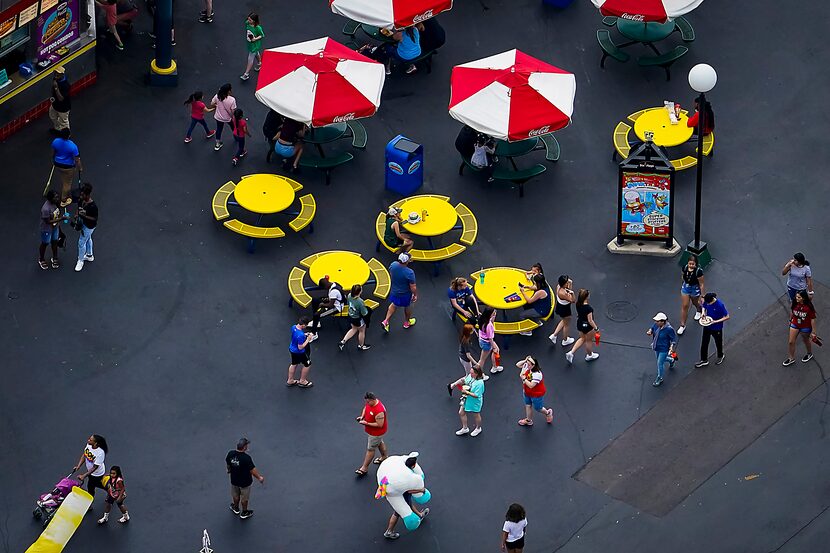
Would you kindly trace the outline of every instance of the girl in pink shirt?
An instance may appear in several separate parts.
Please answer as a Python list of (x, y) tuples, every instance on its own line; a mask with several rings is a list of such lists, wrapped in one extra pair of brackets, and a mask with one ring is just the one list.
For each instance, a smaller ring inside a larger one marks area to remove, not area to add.
[(211, 102), (211, 108), (215, 108), (214, 117), (217, 123), (217, 127), (215, 136), (216, 142), (214, 149), (216, 151), (220, 150), (223, 145), (221, 138), (222, 132), (225, 124), (230, 124), (233, 117), (233, 113), (237, 108), (236, 99), (231, 95), (232, 89), (231, 84), (227, 83), (222, 85), (217, 93), (213, 98)]
[(237, 144), (237, 151), (232, 160), (233, 165), (236, 166), (241, 158), (247, 154), (247, 150), (245, 148), (245, 137), (251, 135), (248, 129), (247, 121), (244, 117), (243, 109), (235, 109), (231, 123), (234, 138)]
[(498, 346), (495, 341), (495, 330), (494, 323), (496, 316), (495, 310), (491, 307), (486, 307), (482, 312), (478, 320), (479, 329), (478, 334), (481, 350), (481, 354), (478, 365), (483, 369), (487, 357), (491, 357), (492, 367), (490, 371), (493, 375), (504, 370), (500, 363), (500, 351)]
[(210, 130), (204, 119), (204, 113), (207, 111), (213, 111), (214, 108), (208, 108), (203, 101), (203, 95), (202, 91), (195, 91), (183, 104), (190, 107), (191, 111), (191, 122), (184, 140), (185, 143), (190, 143), (192, 140), (191, 135), (196, 125), (202, 125), (206, 133), (206, 139), (213, 137), (217, 131)]

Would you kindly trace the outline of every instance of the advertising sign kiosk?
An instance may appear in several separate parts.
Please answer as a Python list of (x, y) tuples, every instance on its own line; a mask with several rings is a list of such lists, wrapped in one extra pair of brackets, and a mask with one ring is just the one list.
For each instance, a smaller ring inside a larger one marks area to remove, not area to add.
[(675, 169), (663, 151), (648, 140), (633, 148), (630, 155), (619, 164), (616, 242), (621, 247), (626, 240), (645, 241), (664, 241), (667, 248), (673, 248), (674, 196)]

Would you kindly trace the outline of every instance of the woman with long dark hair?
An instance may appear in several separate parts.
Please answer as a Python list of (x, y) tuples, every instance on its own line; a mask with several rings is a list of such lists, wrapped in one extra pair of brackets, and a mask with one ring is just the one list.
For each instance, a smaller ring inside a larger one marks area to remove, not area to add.
[(106, 473), (105, 458), (108, 451), (108, 446), (106, 440), (100, 435), (94, 434), (89, 437), (80, 457), (72, 472), (79, 470), (82, 464), (85, 464), (86, 471), (76, 476), (81, 482), (88, 477), (87, 484), (87, 491), (94, 496), (95, 488), (106, 489), (102, 482), (102, 480)]
[(796, 292), (801, 291), (806, 291), (810, 297), (813, 295), (813, 282), (810, 264), (802, 252), (796, 252), (791, 259), (784, 267), (781, 274), (787, 276), (787, 290), (791, 301), (794, 301)]
[(797, 291), (791, 306), (791, 313), (788, 344), (788, 356), (782, 364), (787, 367), (795, 362), (795, 357), (797, 337), (800, 335), (805, 345), (807, 352), (801, 359), (805, 363), (809, 361), (813, 358), (812, 349), (812, 340), (817, 338), (816, 323), (817, 315), (809, 295), (806, 291)]
[[(519, 282), (519, 288), (522, 295), (527, 302), (526, 307), (520, 314), (520, 319), (528, 318), (537, 322), (540, 326), (544, 323), (544, 319), (550, 314), (552, 303), (549, 286), (542, 272), (536, 274), (532, 277), (533, 285), (527, 285)], [(532, 331), (521, 332), (522, 335), (531, 335)]]
[(677, 331), (677, 335), (682, 335), (685, 331), (686, 323), (690, 304), (694, 305), (696, 312), (694, 316), (694, 320), (699, 320), (702, 315), (702, 311), (703, 307), (702, 298), (705, 294), (705, 282), (703, 270), (698, 266), (698, 258), (694, 255), (690, 255), (686, 265), (682, 270), (681, 297), (681, 312), (679, 321), (680, 325)]
[(215, 143), (214, 150), (217, 151), (221, 149), (223, 145), (221, 138), (224, 126), (231, 123), (234, 111), (237, 109), (236, 99), (231, 95), (232, 89), (231, 83), (224, 83), (220, 88), (211, 101), (211, 108), (214, 109), (214, 116), (217, 126), (215, 136)]
[(569, 331), (570, 321), (572, 317), (572, 304), (577, 300), (572, 288), (573, 283), (568, 275), (561, 275), (558, 280), (554, 295), (555, 301), (554, 310), (555, 314), (559, 316), (560, 320), (554, 331), (549, 337), (554, 346), (557, 341), (557, 335), (562, 331), (562, 346), (564, 347), (574, 343), (575, 339), (569, 336)]
[(565, 354), (568, 363), (572, 363), (574, 358), (574, 354), (580, 347), (584, 345), (586, 352), (585, 361), (592, 361), (598, 358), (599, 354), (593, 351), (593, 343), (594, 335), (598, 329), (593, 317), (593, 309), (589, 304), (590, 291), (586, 289), (580, 289), (578, 292), (576, 305), (577, 317), (577, 328), (580, 333), (580, 335), (570, 351)]
[(522, 553), (525, 543), (524, 537), (526, 531), (527, 523), (525, 510), (521, 504), (514, 503), (509, 506), (505, 516), (505, 522), (502, 529), (501, 550), (510, 553)]

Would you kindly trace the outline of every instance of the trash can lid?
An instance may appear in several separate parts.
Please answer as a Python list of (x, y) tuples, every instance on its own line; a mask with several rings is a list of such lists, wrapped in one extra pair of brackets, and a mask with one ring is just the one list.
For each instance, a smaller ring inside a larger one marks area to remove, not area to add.
[(421, 145), (405, 138), (400, 138), (394, 145), (395, 148), (410, 154), (415, 152)]

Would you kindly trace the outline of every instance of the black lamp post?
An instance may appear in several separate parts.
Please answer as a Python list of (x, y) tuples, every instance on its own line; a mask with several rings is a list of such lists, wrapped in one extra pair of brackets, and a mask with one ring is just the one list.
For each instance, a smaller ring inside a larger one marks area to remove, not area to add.
[(717, 81), (717, 73), (709, 64), (698, 64), (691, 69), (688, 76), (688, 80), (692, 89), (699, 93), (698, 101), (698, 114), (697, 137), (698, 135), (695, 217), (694, 240), (688, 244), (687, 251), (697, 257), (699, 266), (706, 266), (711, 258), (706, 243), (700, 240), (703, 161), (704, 156), (703, 152), (704, 122), (706, 115), (706, 104), (705, 93), (713, 89)]

